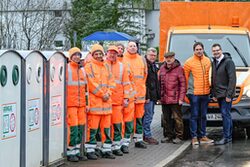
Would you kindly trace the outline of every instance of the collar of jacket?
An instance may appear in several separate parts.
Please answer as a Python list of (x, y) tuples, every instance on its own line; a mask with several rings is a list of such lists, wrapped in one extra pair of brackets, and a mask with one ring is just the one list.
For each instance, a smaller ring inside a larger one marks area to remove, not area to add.
[(121, 57), (118, 56), (117, 59), (117, 61), (122, 62), (123, 60), (123, 56)]
[(113, 62), (109, 61), (111, 60), (106, 59), (106, 63), (111, 64), (115, 64), (119, 62), (118, 60), (117, 60)]
[(71, 66), (75, 67), (79, 67), (79, 63), (77, 63), (71, 60), (70, 63)]
[(104, 65), (104, 61), (101, 62), (96, 60), (92, 57), (91, 59), (91, 63), (92, 61), (95, 65), (96, 64), (100, 66), (103, 66)]
[(203, 59), (205, 55), (203, 54), (202, 56), (198, 56), (194, 54), (193, 57), (198, 60), (202, 60)]
[[(229, 58), (230, 59), (232, 59), (231, 56), (226, 55), (228, 54), (222, 54), (225, 56), (221, 59), (220, 63)], [(213, 58), (213, 62), (215, 62), (217, 60), (214, 56)]]
[(128, 57), (131, 58), (135, 58), (140, 55), (136, 54), (138, 53), (132, 54), (128, 52), (127, 52), (123, 55)]
[(164, 67), (169, 70), (170, 70), (179, 66), (180, 66), (180, 63), (176, 58), (175, 61), (172, 63), (170, 68), (167, 67), (167, 63), (165, 61), (164, 63)]
[(156, 63), (157, 62), (153, 62), (153, 63), (147, 59), (146, 55), (145, 57), (145, 61), (146, 59), (147, 64), (151, 65), (155, 65)]

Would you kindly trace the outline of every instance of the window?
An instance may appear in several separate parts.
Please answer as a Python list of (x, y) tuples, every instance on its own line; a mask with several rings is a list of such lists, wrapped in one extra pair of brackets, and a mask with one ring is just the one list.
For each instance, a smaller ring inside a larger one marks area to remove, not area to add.
[(57, 10), (55, 11), (54, 12), (54, 16), (57, 17), (62, 17), (62, 11), (61, 10)]
[(54, 41), (55, 48), (56, 47), (63, 47), (63, 41)]

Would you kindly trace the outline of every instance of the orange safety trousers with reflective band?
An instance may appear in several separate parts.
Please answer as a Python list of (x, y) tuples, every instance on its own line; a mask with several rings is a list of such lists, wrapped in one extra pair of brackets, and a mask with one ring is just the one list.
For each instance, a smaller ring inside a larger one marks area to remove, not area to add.
[(87, 134), (87, 138), (86, 142), (95, 142), (96, 144), (96, 139), (92, 138), (95, 137), (97, 133), (92, 133), (91, 134), (91, 130), (96, 130), (96, 132), (97, 132), (98, 128), (100, 127), (102, 139), (102, 142), (105, 142), (106, 140), (110, 140), (110, 134), (107, 135), (105, 131), (105, 129), (109, 129), (110, 131), (111, 121), (111, 114), (105, 115), (99, 115), (88, 113), (88, 123)]
[(83, 141), (82, 142), (83, 139), (84, 127), (86, 123), (86, 97), (87, 85), (86, 87), (87, 82), (85, 72), (83, 68), (79, 68), (78, 64), (74, 62), (70, 62), (68, 65), (68, 68), (66, 76), (67, 84), (67, 110), (66, 117), (68, 133), (67, 138), (67, 145), (68, 143), (67, 154), (68, 156), (73, 155), (79, 155), (80, 153), (80, 145)]
[(133, 101), (129, 103), (128, 107), (124, 107), (123, 110), (123, 119), (122, 130), (122, 134), (123, 138), (122, 145), (128, 146), (130, 142), (130, 139), (132, 135), (134, 132), (134, 103)]
[(112, 126), (111, 137), (113, 141), (113, 145), (115, 145), (115, 147), (118, 147), (113, 149), (116, 149), (114, 150), (119, 149), (120, 142), (122, 138), (122, 131), (123, 115), (123, 106), (119, 105), (113, 105), (112, 108), (112, 114), (111, 118)]
[(101, 151), (104, 152), (111, 151), (112, 140), (111, 140), (110, 136), (111, 118), (111, 114), (104, 115), (100, 115), (89, 113), (87, 115), (87, 137), (86, 141), (85, 146), (87, 153), (95, 152), (95, 149), (97, 145), (97, 141), (98, 127), (102, 135), (101, 136), (102, 146)]
[[(68, 140), (68, 145), (73, 145), (69, 143), (74, 141), (72, 141), (73, 138), (77, 138), (73, 140), (75, 140), (76, 144), (80, 144), (81, 142), (83, 132), (78, 130), (84, 130), (81, 128), (77, 126), (85, 126), (86, 122), (86, 108), (84, 107), (68, 107), (67, 110), (67, 115), (66, 117), (68, 133), (67, 132)], [(75, 127), (77, 127), (76, 129), (70, 130)]]
[(144, 115), (144, 103), (138, 103), (140, 104), (135, 104), (134, 120), (134, 135), (133, 137), (135, 142), (138, 142), (143, 141), (143, 132), (142, 119)]

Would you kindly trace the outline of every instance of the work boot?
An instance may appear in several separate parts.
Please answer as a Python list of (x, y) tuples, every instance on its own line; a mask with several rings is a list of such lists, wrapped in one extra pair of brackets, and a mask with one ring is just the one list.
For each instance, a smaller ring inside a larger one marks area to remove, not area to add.
[(113, 150), (113, 154), (117, 156), (123, 156), (123, 152), (119, 149), (117, 150)]
[(151, 145), (158, 145), (159, 143), (157, 140), (152, 137), (145, 137), (144, 140), (145, 142)]
[(71, 162), (78, 162), (79, 160), (77, 156), (75, 155), (69, 155), (71, 156), (67, 156), (67, 160)]
[(128, 154), (129, 153), (129, 149), (128, 146), (123, 145), (121, 146), (121, 150), (124, 154)]
[(102, 152), (99, 148), (95, 148), (95, 155), (100, 158), (102, 157)]
[(142, 141), (138, 142), (136, 142), (135, 145), (136, 148), (141, 148), (146, 149), (147, 148), (146, 144)]
[(108, 152), (104, 152), (102, 156), (104, 158), (111, 159), (115, 159), (115, 157), (112, 153), (111, 151), (106, 151)]
[(90, 160), (97, 160), (98, 158), (95, 153), (96, 152), (89, 152), (91, 153), (87, 153), (87, 158)]
[(80, 162), (81, 161), (87, 161), (89, 159), (84, 155), (80, 155), (78, 156), (77, 156)]
[(180, 138), (176, 138), (174, 139), (173, 140), (173, 144), (177, 144), (182, 143), (182, 140)]

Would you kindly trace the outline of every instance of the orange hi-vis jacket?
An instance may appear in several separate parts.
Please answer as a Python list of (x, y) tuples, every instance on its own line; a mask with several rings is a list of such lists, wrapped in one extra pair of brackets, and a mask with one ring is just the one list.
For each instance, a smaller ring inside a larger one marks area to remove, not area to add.
[(131, 83), (130, 86), (129, 102), (134, 102), (134, 97), (136, 93), (135, 91), (135, 87), (133, 74), (129, 64), (123, 61), (123, 57), (117, 57), (117, 60), (124, 64), (124, 65), (126, 68), (130, 83)]
[(204, 55), (201, 57), (194, 55), (193, 56), (186, 60), (185, 64), (184, 65), (184, 70), (188, 91), (187, 89), (187, 94), (202, 95), (206, 95), (210, 94), (209, 74), (209, 71), (211, 66), (211, 62), (209, 58)]
[(111, 70), (114, 81), (116, 85), (116, 88), (114, 89), (113, 90), (111, 98), (112, 100), (112, 104), (115, 105), (123, 105), (123, 101), (125, 98), (128, 99), (130, 98), (131, 84), (130, 80), (129, 79), (128, 72), (125, 65), (122, 63), (118, 61), (114, 62), (110, 62), (109, 60), (105, 61), (110, 65)]
[(123, 62), (128, 64), (128, 65), (131, 70), (133, 77), (134, 86), (135, 92), (135, 103), (143, 103), (145, 102), (146, 88), (147, 68), (146, 59), (138, 54), (131, 54), (127, 52), (124, 55)]
[(113, 82), (112, 75), (110, 67), (107, 63), (98, 61), (91, 57), (91, 61), (85, 65), (85, 70), (87, 75), (89, 90), (89, 95), (90, 107), (89, 112), (92, 114), (104, 115), (113, 113), (112, 112), (112, 102), (111, 97), (108, 101), (104, 102), (102, 98), (105, 94), (106, 93), (110, 93), (108, 94), (112, 95), (112, 90), (110, 90), (115, 88), (115, 83)]
[(67, 84), (67, 106), (70, 107), (82, 107), (86, 106), (86, 93), (84, 92), (87, 92), (87, 79), (86, 74), (84, 70), (84, 68), (80, 68), (79, 64), (76, 63), (72, 61), (68, 63), (68, 71), (66, 76)]

